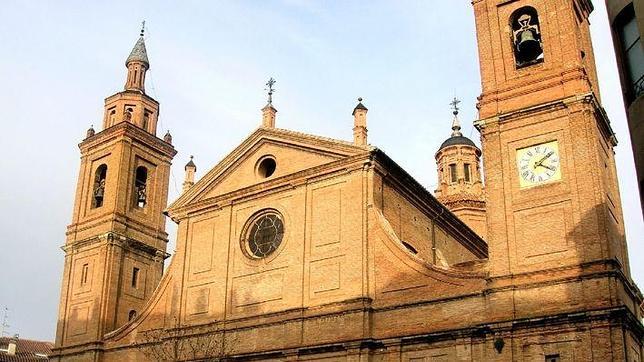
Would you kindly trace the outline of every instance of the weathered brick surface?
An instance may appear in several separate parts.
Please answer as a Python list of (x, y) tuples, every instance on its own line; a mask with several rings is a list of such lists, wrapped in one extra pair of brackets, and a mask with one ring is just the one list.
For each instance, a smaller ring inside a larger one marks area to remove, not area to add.
[[(483, 87), (478, 125), (481, 132), (485, 176), (486, 242), (383, 153), (370, 146), (339, 141), (261, 126), (167, 209), (170, 217), (178, 223), (177, 252), (155, 291), (136, 300), (147, 301), (132, 321), (126, 322), (122, 313), (137, 299), (122, 284), (99, 282), (77, 289), (84, 259), (97, 266), (90, 273), (111, 280), (130, 279), (117, 273), (146, 258), (144, 246), (134, 250), (131, 243), (102, 237), (108, 232), (154, 247), (165, 241), (161, 213), (164, 197), (152, 197), (155, 212), (143, 215), (128, 208), (137, 152), (146, 152), (146, 160), (156, 165), (151, 195), (167, 194), (167, 168), (174, 152), (130, 122), (114, 125), (81, 144), (83, 156), (74, 220), (70, 227), (57, 344), (58, 360), (159, 360), (149, 354), (159, 342), (145, 337), (158, 331), (170, 338), (171, 360), (233, 356), (242, 360), (415, 361), (543, 361), (549, 356), (564, 361), (642, 360), (641, 294), (630, 279), (614, 162), (612, 133), (599, 104), (587, 19), (590, 2), (579, 0), (474, 0)], [(540, 16), (545, 52), (544, 62), (516, 69), (507, 24), (511, 12), (526, 4), (534, 7)], [(562, 176), (559, 180), (527, 188), (520, 188), (516, 155), (518, 149), (553, 140), (559, 143)], [(249, 222), (266, 209), (278, 214), (284, 224), (282, 242), (266, 257), (254, 258), (250, 249)], [(110, 169), (121, 170), (107, 186), (125, 191), (110, 195), (106, 216), (86, 213), (91, 178), (97, 164), (89, 162), (98, 154), (109, 155)], [(438, 165), (467, 161), (478, 164), (476, 149), (454, 147), (437, 156)], [(482, 196), (481, 176), (475, 172), (475, 183), (440, 184), (440, 197), (467, 189)], [(480, 210), (453, 209), (476, 228), (482, 220)], [(265, 178), (257, 164), (268, 155), (276, 161), (275, 173)], [(215, 347), (194, 348), (182, 342), (216, 340)], [(156, 286), (161, 269), (144, 269)], [(74, 306), (91, 305), (83, 319)]]

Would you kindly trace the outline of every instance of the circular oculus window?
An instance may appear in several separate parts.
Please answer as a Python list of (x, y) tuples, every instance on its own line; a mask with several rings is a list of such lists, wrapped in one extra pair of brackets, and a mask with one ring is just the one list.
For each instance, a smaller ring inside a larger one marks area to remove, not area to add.
[(270, 211), (262, 212), (249, 220), (245, 229), (246, 231), (244, 240), (249, 254), (253, 257), (258, 258), (264, 258), (273, 253), (280, 245), (282, 241), (284, 233), (284, 225), (281, 217), (276, 211)]
[(263, 178), (267, 178), (273, 175), (277, 167), (275, 159), (269, 156), (260, 160), (260, 161), (257, 167), (257, 173)]

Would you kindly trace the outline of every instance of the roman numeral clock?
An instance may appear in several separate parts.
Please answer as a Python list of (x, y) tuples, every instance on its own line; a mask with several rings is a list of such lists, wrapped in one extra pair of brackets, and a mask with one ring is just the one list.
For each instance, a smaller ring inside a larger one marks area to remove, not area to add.
[(558, 143), (556, 140), (551, 142), (543, 143), (523, 148), (517, 150), (516, 155), (517, 165), (519, 176), (519, 183), (521, 188), (525, 188), (537, 186), (543, 184), (560, 180), (561, 176), (560, 157)]

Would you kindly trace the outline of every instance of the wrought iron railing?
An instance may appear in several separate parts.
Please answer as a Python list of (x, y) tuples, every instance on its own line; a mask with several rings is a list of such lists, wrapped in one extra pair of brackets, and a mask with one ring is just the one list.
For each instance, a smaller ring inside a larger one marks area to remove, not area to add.
[(642, 75), (638, 80), (634, 82), (633, 87), (633, 100), (637, 99), (638, 97), (644, 93), (644, 75)]

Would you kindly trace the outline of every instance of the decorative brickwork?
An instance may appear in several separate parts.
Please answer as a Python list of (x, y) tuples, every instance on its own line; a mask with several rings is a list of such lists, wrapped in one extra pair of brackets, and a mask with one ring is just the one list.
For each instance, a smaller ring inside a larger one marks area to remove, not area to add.
[[(483, 87), (476, 124), (481, 134), (482, 151), (460, 134), (460, 124), (436, 155), (440, 182), (435, 197), (384, 153), (366, 142), (366, 107), (355, 107), (353, 143), (279, 129), (266, 121), (167, 208), (166, 213), (178, 226), (176, 254), (160, 279), (165, 238), (162, 210), (167, 196), (168, 167), (175, 150), (137, 122), (136, 112), (81, 143), (82, 163), (73, 222), (68, 229), (64, 282), (54, 360), (146, 361), (162, 351), (173, 360), (191, 360), (468, 361), (642, 361), (642, 294), (630, 278), (614, 161), (615, 139), (599, 100), (587, 19), (593, 5), (587, 0), (473, 0)], [(134, 207), (134, 169), (147, 167), (146, 212)], [(102, 207), (91, 209), (90, 198), (96, 167), (108, 166)], [(520, 182), (524, 167), (536, 174), (553, 173), (551, 177)], [(479, 166), (481, 155), (485, 166), (485, 191)], [(131, 286), (145, 280), (145, 289), (133, 290)], [(269, 158), (271, 167), (258, 167)], [(128, 322), (128, 311), (137, 311)], [(134, 149), (125, 138), (140, 146)]]

